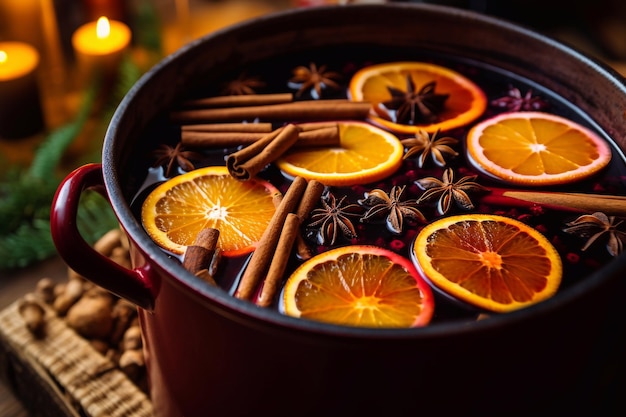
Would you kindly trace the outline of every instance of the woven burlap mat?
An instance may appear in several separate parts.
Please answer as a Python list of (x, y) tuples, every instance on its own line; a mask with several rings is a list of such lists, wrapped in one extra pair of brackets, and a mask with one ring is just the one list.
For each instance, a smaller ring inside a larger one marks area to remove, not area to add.
[(55, 389), (61, 392), (80, 408), (80, 413), (92, 417), (152, 417), (153, 413), (151, 401), (131, 380), (110, 361), (93, 349), (89, 342), (78, 335), (46, 306), (45, 335), (39, 338), (35, 337), (26, 327), (23, 319), (18, 310), (18, 301), (0, 311), (0, 335), (3, 342), (28, 361), (32, 361), (37, 368), (43, 368), (51, 376), (50, 380), (58, 385)]

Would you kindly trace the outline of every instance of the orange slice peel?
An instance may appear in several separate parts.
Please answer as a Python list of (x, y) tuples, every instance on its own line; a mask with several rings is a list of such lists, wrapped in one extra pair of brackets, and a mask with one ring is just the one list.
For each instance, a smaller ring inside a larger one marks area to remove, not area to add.
[(340, 143), (338, 147), (301, 148), (291, 150), (276, 161), (278, 168), (288, 176), (293, 177), (299, 176), (309, 180), (314, 179), (328, 186), (349, 186), (359, 184), (365, 184), (381, 180), (395, 173), (401, 167), (404, 150), (402, 143), (394, 134), (366, 123), (357, 121), (338, 122), (340, 134)]
[(417, 236), (411, 249), (411, 256), (416, 266), (435, 288), (454, 299), (488, 311), (503, 313), (530, 306), (554, 296), (562, 280), (562, 261), (556, 249), (541, 233), (520, 221), (499, 215), (477, 214), (465, 214), (441, 218), (424, 227)]
[[(371, 121), (391, 131), (404, 134), (417, 132), (422, 129), (430, 133), (434, 133), (438, 130), (447, 131), (469, 124), (481, 116), (487, 108), (487, 99), (485, 94), (479, 86), (463, 75), (449, 68), (425, 62), (392, 62), (368, 66), (356, 72), (351, 79), (349, 86), (350, 99), (354, 101), (367, 101), (372, 103)], [(391, 97), (390, 88), (407, 92), (407, 82), (412, 82), (417, 91), (434, 82), (434, 93), (443, 96), (447, 96), (442, 111), (438, 113), (435, 121), (409, 124), (396, 120), (393, 111), (389, 111), (382, 103), (389, 101)]]
[(235, 179), (229, 174), (226, 167), (218, 166), (212, 166), (192, 171), (175, 177), (157, 186), (147, 197), (143, 203), (141, 213), (142, 223), (149, 236), (162, 248), (175, 254), (183, 254), (201, 230), (209, 227), (219, 230), (218, 248), (224, 256), (238, 256), (253, 251), (275, 211), (274, 201), (279, 192), (271, 183), (258, 179), (242, 182)]
[(564, 184), (584, 179), (593, 175), (608, 165), (611, 159), (611, 151), (608, 143), (591, 130), (566, 118), (542, 112), (511, 112), (501, 114), (485, 120), (471, 128), (467, 136), (467, 154), (469, 162), (482, 173), (492, 178), (508, 183), (523, 185), (540, 186)]
[(283, 292), (280, 307), (281, 311), (287, 315), (341, 325), (361, 327), (416, 327), (428, 324), (432, 318), (434, 307), (432, 291), (409, 260), (393, 252), (379, 247), (360, 245), (352, 245), (333, 249), (315, 256), (299, 266), (287, 280)]

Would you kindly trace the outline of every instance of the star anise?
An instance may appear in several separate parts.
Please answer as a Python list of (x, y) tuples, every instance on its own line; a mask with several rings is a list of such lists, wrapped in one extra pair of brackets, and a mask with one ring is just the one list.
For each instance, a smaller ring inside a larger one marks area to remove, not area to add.
[(365, 222), (371, 219), (386, 216), (386, 225), (388, 230), (395, 234), (401, 234), (404, 226), (404, 220), (405, 218), (417, 221), (426, 222), (425, 218), (418, 208), (415, 200), (400, 200), (406, 187), (393, 186), (389, 194), (380, 189), (375, 189), (365, 194), (365, 199), (359, 200), (359, 204), (369, 207), (365, 215), (361, 218), (361, 222)]
[(174, 168), (177, 165), (186, 172), (195, 169), (192, 160), (200, 160), (203, 156), (196, 152), (184, 150), (180, 142), (174, 147), (164, 144), (159, 145), (159, 147), (152, 152), (152, 156), (156, 158), (153, 164), (154, 167), (165, 165), (165, 176), (170, 177)]
[(431, 137), (425, 130), (421, 129), (415, 133), (414, 137), (401, 140), (401, 143), (408, 149), (403, 158), (407, 159), (415, 155), (419, 155), (418, 163), (418, 167), (422, 168), (430, 154), (435, 164), (442, 167), (446, 165), (445, 154), (456, 156), (459, 154), (449, 146), (459, 143), (457, 139), (449, 137), (436, 138), (441, 130), (437, 130)]
[(328, 88), (339, 89), (340, 87), (337, 81), (342, 77), (339, 73), (332, 71), (328, 71), (326, 65), (323, 65), (318, 68), (315, 63), (310, 63), (309, 67), (303, 66), (296, 67), (293, 71), (293, 77), (288, 81), (293, 85), (297, 86), (298, 90), (296, 94), (297, 97), (301, 96), (305, 91), (310, 90), (312, 97), (318, 100), (322, 95), (322, 89)]
[(531, 89), (528, 90), (524, 96), (518, 88), (510, 86), (506, 96), (492, 100), (491, 105), (496, 107), (503, 108), (509, 111), (539, 111), (544, 110), (550, 106), (545, 100), (538, 96), (534, 96)]
[(466, 176), (457, 181), (454, 180), (454, 173), (451, 168), (447, 168), (443, 173), (441, 180), (433, 177), (427, 177), (416, 181), (416, 184), (425, 191), (417, 201), (418, 204), (423, 203), (430, 203), (437, 200), (437, 212), (442, 215), (447, 213), (451, 208), (453, 203), (462, 210), (471, 210), (475, 207), (467, 193), (488, 191), (487, 189), (476, 182), (477, 175)]
[(265, 83), (261, 81), (259, 77), (249, 77), (246, 73), (242, 73), (238, 78), (230, 81), (225, 84), (223, 90), (222, 88), (222, 93), (226, 95), (249, 95), (256, 94), (255, 89), (264, 87)]
[(396, 123), (411, 124), (432, 123), (437, 121), (439, 115), (443, 110), (445, 103), (449, 96), (448, 94), (438, 94), (435, 92), (436, 82), (434, 81), (428, 83), (416, 91), (415, 83), (409, 75), (407, 75), (406, 86), (406, 92), (391, 86), (386, 87), (391, 95), (391, 100), (382, 103), (387, 109), (396, 111), (395, 118)]
[(345, 238), (349, 239), (357, 237), (357, 231), (349, 217), (357, 217), (361, 215), (361, 207), (355, 204), (344, 205), (345, 195), (338, 202), (333, 194), (329, 192), (321, 199), (322, 207), (313, 210), (311, 214), (311, 223), (307, 226), (311, 228), (319, 227), (317, 234), (318, 243), (324, 245), (328, 244), (333, 245), (337, 240), (340, 234)]
[(626, 231), (617, 228), (624, 222), (613, 216), (608, 216), (601, 212), (594, 212), (596, 213), (583, 215), (571, 222), (565, 224), (569, 226), (563, 229), (564, 232), (577, 235), (588, 239), (581, 250), (584, 251), (602, 238), (606, 241), (606, 248), (611, 256), (618, 256), (623, 250), (624, 244), (626, 241)]

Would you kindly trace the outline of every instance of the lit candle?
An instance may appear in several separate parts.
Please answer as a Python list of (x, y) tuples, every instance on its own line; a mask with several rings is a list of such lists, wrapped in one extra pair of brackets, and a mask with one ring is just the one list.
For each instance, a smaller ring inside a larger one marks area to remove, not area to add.
[(14, 139), (30, 136), (40, 131), (43, 126), (43, 117), (37, 75), (37, 69), (40, 57), (36, 49), (28, 44), (19, 42), (0, 42), (0, 138), (7, 139)]
[(128, 26), (121, 22), (107, 19), (106, 17), (101, 17), (96, 21), (88, 23), (78, 28), (72, 36), (72, 43), (75, 53), (80, 75), (84, 78), (90, 78), (97, 74), (104, 76), (109, 76), (115, 73), (118, 65), (131, 40), (131, 32)]

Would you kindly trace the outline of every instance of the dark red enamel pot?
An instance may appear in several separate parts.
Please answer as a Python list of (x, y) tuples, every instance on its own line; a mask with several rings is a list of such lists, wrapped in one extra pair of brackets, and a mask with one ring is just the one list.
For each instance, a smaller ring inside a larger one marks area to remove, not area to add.
[[(595, 408), (593, 415), (607, 414), (615, 406), (609, 394), (621, 381), (626, 349), (626, 257), (620, 256), (584, 281), (535, 306), (475, 323), (451, 323), (415, 329), (385, 330), (340, 327), (291, 318), (237, 299), (197, 278), (172, 261), (150, 240), (131, 210), (130, 201), (138, 189), (137, 170), (147, 166), (140, 160), (156, 137), (143, 134), (151, 120), (164, 117), (177, 99), (208, 79), (275, 55), (350, 44), (420, 48), (483, 62), (547, 87), (581, 110), (622, 149), (626, 149), (626, 89), (622, 77), (605, 66), (560, 43), (513, 24), (458, 9), (426, 5), (395, 4), (342, 6), (291, 10), (230, 27), (192, 43), (163, 60), (136, 84), (116, 111), (106, 135), (102, 164), (85, 166), (70, 174), (60, 187), (53, 206), (52, 231), (59, 253), (74, 270), (139, 306), (153, 401), (158, 416), (216, 416), (425, 415), (478, 415), (565, 415)], [(124, 269), (99, 256), (79, 237), (75, 219), (80, 194), (91, 187), (102, 190), (131, 240), (133, 269)]]

